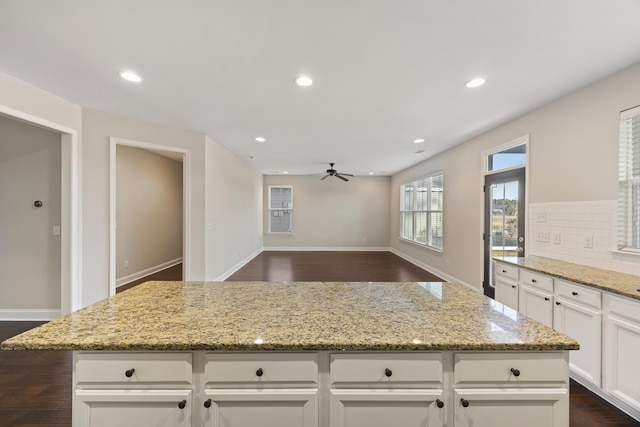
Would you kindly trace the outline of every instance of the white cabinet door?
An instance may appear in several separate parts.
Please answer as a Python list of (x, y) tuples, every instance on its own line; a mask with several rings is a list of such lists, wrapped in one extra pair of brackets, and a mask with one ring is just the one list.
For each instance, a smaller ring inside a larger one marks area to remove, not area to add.
[(569, 365), (571, 370), (594, 385), (600, 387), (601, 383), (601, 348), (602, 314), (598, 311), (559, 297), (555, 304), (553, 321), (555, 329), (577, 340), (581, 346), (579, 350), (570, 352), (570, 360)]
[(75, 391), (73, 422), (73, 426), (92, 427), (186, 427), (191, 426), (191, 390), (126, 390), (79, 390)]
[(205, 399), (202, 425), (209, 427), (318, 427), (318, 394), (317, 389), (218, 389), (207, 389), (205, 393)]
[(640, 302), (633, 301), (615, 297), (609, 297), (607, 302), (606, 329), (604, 345), (605, 369), (605, 391), (629, 406), (637, 417), (640, 412), (640, 370), (639, 366), (640, 344)]
[(392, 426), (413, 427), (443, 427), (446, 414), (441, 389), (427, 390), (410, 390), (352, 389), (348, 390), (334, 389), (331, 392), (331, 427), (388, 427)]
[(551, 295), (527, 285), (520, 284), (520, 289), (518, 310), (523, 314), (540, 322), (550, 327), (553, 325), (553, 308)]
[(569, 427), (569, 397), (567, 389), (525, 389), (521, 390), (507, 389), (467, 389), (456, 390), (454, 395), (455, 427), (564, 427)]
[(517, 282), (511, 281), (498, 276), (496, 276), (495, 283), (495, 300), (503, 304), (516, 310), (518, 309), (518, 287)]

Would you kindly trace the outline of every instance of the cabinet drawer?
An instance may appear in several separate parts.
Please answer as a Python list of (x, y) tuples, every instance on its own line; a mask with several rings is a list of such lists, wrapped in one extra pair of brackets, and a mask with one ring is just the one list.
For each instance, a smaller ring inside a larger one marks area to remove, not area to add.
[(101, 352), (99, 353), (78, 353), (74, 354), (75, 372), (75, 381), (77, 385), (92, 384), (114, 384), (159, 383), (177, 385), (188, 385), (192, 383), (192, 355), (188, 353), (117, 353)]
[(605, 294), (606, 298), (607, 314), (628, 319), (637, 324), (640, 324), (640, 300), (633, 300), (615, 296), (610, 294)]
[(506, 277), (517, 281), (519, 278), (519, 270), (517, 267), (510, 265), (497, 262), (496, 261), (495, 268), (496, 275)]
[(454, 360), (454, 380), (456, 387), (477, 387), (483, 384), (516, 387), (520, 384), (528, 386), (534, 383), (568, 383), (568, 356), (564, 353), (551, 353), (541, 352), (537, 353), (456, 353)]
[(213, 387), (220, 387), (226, 385), (235, 387), (254, 386), (261, 383), (268, 384), (273, 387), (280, 385), (315, 385), (318, 381), (318, 361), (316, 353), (282, 353), (278, 354), (252, 353), (211, 353), (205, 355), (205, 382)]
[(420, 384), (424, 386), (430, 383), (440, 385), (443, 381), (442, 353), (415, 353), (393, 354), (389, 353), (377, 354), (370, 353), (350, 354), (340, 354), (331, 355), (330, 380), (332, 387), (355, 387), (359, 384), (370, 387), (408, 386), (412, 384)]
[(536, 273), (527, 270), (523, 270), (520, 275), (520, 281), (525, 284), (536, 287), (549, 293), (553, 293), (553, 280), (551, 277)]
[(581, 286), (571, 283), (558, 280), (556, 282), (556, 289), (557, 295), (566, 299), (577, 302), (599, 309), (601, 308), (601, 292), (596, 290)]

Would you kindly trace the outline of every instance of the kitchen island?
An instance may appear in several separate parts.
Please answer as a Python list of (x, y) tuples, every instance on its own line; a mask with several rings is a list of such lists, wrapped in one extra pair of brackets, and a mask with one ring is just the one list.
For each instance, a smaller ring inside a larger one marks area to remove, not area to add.
[(512, 426), (515, 418), (521, 426), (569, 426), (568, 351), (580, 348), (576, 341), (456, 283), (187, 282), (148, 282), (1, 343), (4, 350), (74, 350), (73, 426), (217, 426), (221, 427), (264, 426), (430, 426)]

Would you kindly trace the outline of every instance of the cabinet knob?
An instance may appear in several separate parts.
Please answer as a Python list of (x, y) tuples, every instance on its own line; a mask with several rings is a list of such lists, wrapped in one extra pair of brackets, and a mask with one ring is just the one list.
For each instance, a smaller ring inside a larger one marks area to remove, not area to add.
[(135, 369), (133, 368), (131, 369), (130, 369), (126, 371), (125, 372), (125, 376), (130, 378), (131, 377), (132, 377), (135, 371)]
[(178, 403), (178, 408), (180, 409), (184, 409), (186, 406), (187, 401), (185, 400), (182, 401)]
[(514, 285), (510, 286), (514, 289), (516, 288), (516, 285)]
[(385, 369), (385, 374), (387, 377), (391, 377), (392, 375), (392, 371), (388, 368)]
[(461, 398), (460, 401), (462, 406), (466, 408), (467, 407), (469, 406), (469, 401), (465, 400), (467, 399)]
[(519, 370), (515, 368), (511, 368), (510, 370), (515, 377), (516, 377), (520, 376), (520, 372)]
[(578, 294), (578, 292), (572, 291), (572, 295), (575, 296), (579, 295)]
[(537, 280), (535, 279), (531, 279), (532, 284), (533, 283), (537, 283)]
[(259, 377), (263, 376), (264, 373), (262, 368), (260, 368), (256, 371), (256, 375)]
[(436, 406), (439, 408), (443, 408), (444, 406), (444, 402), (442, 400), (438, 399), (436, 399)]
[(544, 297), (545, 302), (546, 301), (549, 301), (551, 299), (548, 297)]
[(502, 270), (502, 273), (507, 273), (507, 271), (506, 270)]
[(555, 304), (559, 306), (562, 304), (558, 301), (557, 300)]
[(210, 408), (212, 404), (212, 400), (211, 399), (207, 399), (204, 403), (204, 407), (206, 408)]

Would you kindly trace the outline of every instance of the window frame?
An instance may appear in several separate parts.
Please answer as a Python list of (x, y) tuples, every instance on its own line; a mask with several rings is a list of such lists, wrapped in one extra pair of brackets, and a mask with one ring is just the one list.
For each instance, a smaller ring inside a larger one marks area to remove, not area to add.
[[(633, 159), (634, 143), (633, 136), (629, 137), (626, 129), (629, 125), (629, 120), (638, 120), (640, 123), (640, 106), (637, 106), (621, 111), (619, 122), (619, 168), (618, 191), (618, 234), (616, 250), (640, 255), (640, 235), (638, 235), (636, 244), (634, 247), (633, 227), (634, 229), (634, 201), (633, 192), (634, 186), (640, 185), (640, 173), (633, 174)], [(640, 136), (636, 137), (635, 146), (636, 151), (640, 151)], [(636, 211), (640, 211), (640, 197), (637, 197), (635, 205)], [(636, 224), (640, 223), (640, 213), (636, 215), (637, 220)]]
[[(444, 252), (444, 172), (440, 170), (400, 184), (399, 239), (408, 242), (439, 252)], [(420, 181), (428, 180), (428, 190), (426, 209), (418, 209), (418, 198), (413, 196), (411, 209), (406, 209), (405, 197), (406, 187), (409, 186), (417, 187)], [(440, 209), (432, 209), (431, 204), (433, 189), (433, 179), (439, 176), (442, 182), (442, 197)], [(430, 236), (433, 236), (433, 229), (432, 214), (441, 214), (441, 246), (434, 246)], [(427, 234), (424, 242), (418, 240), (416, 235), (417, 223), (417, 217), (416, 213), (426, 214), (426, 226)], [(405, 233), (405, 218), (407, 214), (411, 214), (412, 237), (408, 237)]]
[[(292, 185), (270, 185), (268, 188), (268, 203), (267, 207), (268, 217), (268, 225), (267, 234), (293, 234), (293, 220), (294, 198), (294, 190)], [(291, 200), (290, 207), (286, 208), (285, 207), (277, 208), (272, 208), (272, 189), (291, 189)], [(273, 212), (278, 211), (285, 213), (287, 211), (290, 215), (290, 226), (288, 231), (272, 231), (272, 224)]]

